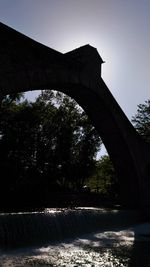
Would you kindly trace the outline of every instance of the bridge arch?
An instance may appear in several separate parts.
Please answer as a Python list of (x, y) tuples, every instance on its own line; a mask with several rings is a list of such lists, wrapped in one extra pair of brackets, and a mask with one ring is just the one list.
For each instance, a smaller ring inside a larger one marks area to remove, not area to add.
[(101, 77), (101, 65), (103, 61), (95, 48), (88, 45), (79, 48), (65, 54), (60, 53), (37, 42), (7, 26), (1, 23), (0, 26), (0, 54), (1, 58), (0, 75), (0, 96), (18, 92), (23, 92), (31, 90), (38, 90), (47, 89), (60, 91), (72, 97), (85, 111), (92, 121), (100, 136), (110, 156), (116, 170), (120, 183), (120, 187), (122, 199), (122, 203), (127, 206), (150, 206), (149, 190), (146, 189), (150, 184), (149, 174), (146, 170), (150, 163), (150, 147), (142, 140), (133, 127), (114, 98)]

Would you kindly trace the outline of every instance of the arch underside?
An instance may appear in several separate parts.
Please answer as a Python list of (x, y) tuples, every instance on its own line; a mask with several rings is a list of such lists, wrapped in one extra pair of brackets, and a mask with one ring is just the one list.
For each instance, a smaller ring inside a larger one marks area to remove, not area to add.
[[(131, 205), (135, 206), (139, 201), (140, 192), (139, 191), (139, 185), (138, 178), (135, 171), (133, 167), (133, 159), (128, 146), (117, 124), (117, 123), (109, 109), (101, 98), (94, 92), (82, 86), (78, 86), (78, 88), (75, 87), (70, 90), (65, 90), (62, 88), (58, 90), (67, 94), (76, 100), (78, 104), (82, 107), (91, 120), (91, 121), (97, 130), (106, 148), (115, 168), (117, 176), (119, 180), (120, 189), (121, 193), (121, 198), (122, 204), (127, 205)], [(129, 196), (133, 197), (134, 194), (134, 198), (131, 204), (131, 199)]]
[[(87, 88), (82, 85), (66, 84), (58, 82), (59, 84), (46, 85), (46, 87), (41, 85), (39, 90), (46, 89), (55, 90), (60, 91), (66, 94), (75, 100), (84, 110), (91, 120), (94, 126), (97, 130), (106, 148), (115, 168), (120, 187), (121, 195), (121, 202), (126, 206), (135, 206), (139, 205), (140, 198), (139, 183), (138, 178), (136, 171), (134, 167), (134, 162), (127, 143), (126, 142), (117, 123), (109, 109), (102, 99), (94, 92)], [(18, 90), (18, 92), (27, 91), (25, 90)]]

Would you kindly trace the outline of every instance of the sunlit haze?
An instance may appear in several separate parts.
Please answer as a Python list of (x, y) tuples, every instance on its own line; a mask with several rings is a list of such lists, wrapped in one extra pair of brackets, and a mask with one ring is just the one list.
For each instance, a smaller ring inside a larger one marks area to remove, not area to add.
[(102, 69), (102, 76), (110, 90), (129, 119), (136, 113), (137, 105), (144, 102), (149, 98), (150, 68), (150, 55), (149, 51), (150, 43), (150, 36), (149, 32), (150, 26), (150, 0), (78, 0), (74, 1), (70, 0), (12, 0), (0, 0), (0, 17), (2, 22), (40, 42), (63, 53), (88, 43), (96, 48), (105, 62)]

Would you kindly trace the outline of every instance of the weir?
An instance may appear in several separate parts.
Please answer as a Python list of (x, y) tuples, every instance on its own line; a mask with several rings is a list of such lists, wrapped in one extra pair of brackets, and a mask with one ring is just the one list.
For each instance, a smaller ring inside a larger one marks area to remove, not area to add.
[(0, 250), (6, 250), (10, 249), (44, 245), (56, 241), (61, 241), (67, 238), (71, 238), (79, 236), (92, 232), (100, 230), (105, 230), (113, 228), (124, 227), (130, 226), (141, 221), (140, 213), (135, 210), (128, 211), (110, 210), (94, 208), (79, 208), (74, 210), (68, 209), (49, 209), (44, 212), (16, 213), (2, 214), (0, 216)]

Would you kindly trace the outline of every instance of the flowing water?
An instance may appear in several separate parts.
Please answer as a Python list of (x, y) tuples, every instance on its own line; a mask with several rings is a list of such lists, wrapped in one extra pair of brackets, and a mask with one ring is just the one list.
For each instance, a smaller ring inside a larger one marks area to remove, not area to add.
[(88, 267), (109, 266), (118, 266), (122, 267), (129, 266), (142, 266), (140, 267), (150, 266), (149, 258), (150, 252), (149, 238), (150, 232), (150, 224), (138, 224), (140, 220), (139, 215), (136, 211), (125, 211), (94, 209), (86, 209), (80, 208), (75, 210), (58, 210), (50, 209), (43, 212), (12, 214), (0, 214), (0, 267), (30, 267), (36, 266), (43, 267), (50, 266), (71, 267), (84, 266)]

